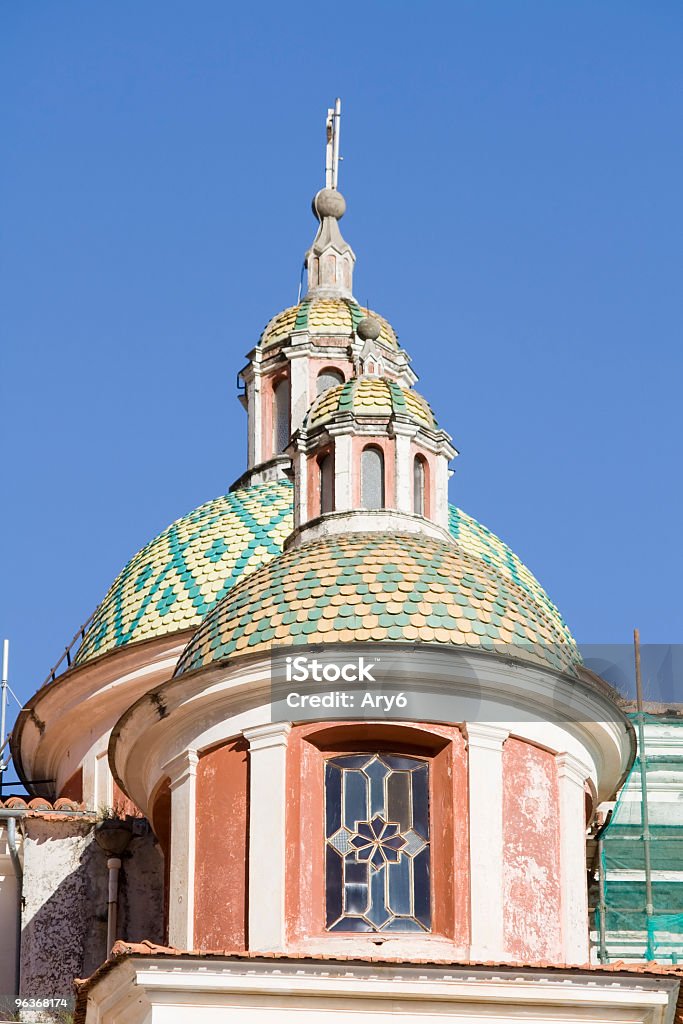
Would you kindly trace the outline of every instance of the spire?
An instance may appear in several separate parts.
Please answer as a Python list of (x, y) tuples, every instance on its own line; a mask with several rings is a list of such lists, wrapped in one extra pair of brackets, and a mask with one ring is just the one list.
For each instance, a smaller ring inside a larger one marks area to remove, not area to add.
[(352, 298), (352, 278), (355, 255), (349, 244), (342, 237), (338, 223), (345, 211), (346, 205), (344, 198), (337, 188), (338, 179), (341, 101), (337, 99), (333, 108), (328, 109), (326, 124), (326, 187), (315, 195), (312, 205), (314, 214), (319, 222), (319, 227), (312, 245), (306, 254), (306, 265), (308, 272), (308, 285), (307, 298), (320, 297)]

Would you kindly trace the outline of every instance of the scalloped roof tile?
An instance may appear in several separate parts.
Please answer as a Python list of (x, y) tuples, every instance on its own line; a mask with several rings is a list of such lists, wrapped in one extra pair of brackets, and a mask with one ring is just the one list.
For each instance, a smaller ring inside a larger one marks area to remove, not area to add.
[(451, 545), (420, 535), (356, 533), (326, 538), (287, 551), (235, 586), (204, 620), (178, 662), (177, 674), (206, 667), (234, 656), (281, 647), (367, 641), (386, 643), (424, 643), (477, 648), (547, 665), (558, 671), (573, 672), (581, 657), (565, 624), (551, 609), (536, 601), (527, 589), (459, 545)]
[[(95, 614), (73, 663), (78, 665), (131, 643), (196, 627), (218, 602), (244, 577), (281, 554), (283, 542), (292, 529), (292, 484), (282, 479), (225, 494), (206, 503), (175, 522), (134, 555), (111, 586)], [(449, 529), (462, 550), (490, 571), (515, 585), (532, 601), (540, 605), (544, 615), (566, 630), (559, 612), (534, 576), (508, 546), (487, 528), (454, 506), (450, 506)]]
[(437, 426), (434, 415), (427, 401), (418, 393), (385, 378), (373, 376), (353, 377), (344, 383), (327, 388), (316, 400), (304, 419), (307, 426), (316, 427), (328, 422), (337, 413), (352, 413), (357, 416), (368, 416), (389, 417), (395, 414), (410, 416), (423, 426), (433, 429)]
[(290, 307), (279, 313), (269, 321), (262, 333), (258, 345), (263, 348), (273, 345), (287, 338), (293, 331), (308, 330), (311, 334), (333, 335), (338, 334), (350, 336), (354, 335), (358, 324), (363, 317), (370, 315), (380, 323), (381, 329), (379, 340), (388, 346), (395, 349), (399, 347), (396, 333), (388, 321), (377, 313), (361, 307), (353, 300), (336, 298), (305, 299), (296, 306)]

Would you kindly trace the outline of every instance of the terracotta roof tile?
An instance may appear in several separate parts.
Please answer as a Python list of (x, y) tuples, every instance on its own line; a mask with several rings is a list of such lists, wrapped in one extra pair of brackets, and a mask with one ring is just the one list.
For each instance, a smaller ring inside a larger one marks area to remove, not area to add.
[[(349, 963), (386, 965), (397, 964), (405, 965), (506, 970), (525, 970), (538, 972), (567, 973), (574, 975), (584, 973), (624, 976), (641, 975), (652, 978), (663, 977), (683, 979), (683, 965), (670, 966), (656, 963), (630, 964), (620, 961), (607, 965), (583, 964), (557, 964), (545, 962), (509, 962), (414, 958), (334, 954), (335, 955), (276, 952), (248, 952), (237, 950), (196, 950), (186, 951), (159, 945), (146, 940), (136, 943), (117, 941), (113, 947), (111, 957), (87, 979), (75, 979), (74, 984), (77, 995), (74, 1024), (85, 1024), (88, 993), (99, 979), (114, 969), (123, 961), (131, 957), (149, 956), (201, 960), (222, 959), (252, 961), (272, 960)], [(677, 1006), (674, 1020), (675, 1024), (683, 1024), (683, 983), (679, 989)]]

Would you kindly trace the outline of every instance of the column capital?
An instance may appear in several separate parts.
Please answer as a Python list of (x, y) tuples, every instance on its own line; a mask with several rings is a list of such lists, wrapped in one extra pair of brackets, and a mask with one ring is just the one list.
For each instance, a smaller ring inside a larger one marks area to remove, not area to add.
[(278, 722), (250, 728), (243, 730), (243, 736), (248, 741), (250, 751), (267, 749), (277, 747), (286, 747), (288, 736), (292, 727), (290, 722)]
[(183, 784), (189, 778), (196, 776), (196, 771), (199, 758), (195, 749), (189, 749), (177, 755), (163, 766), (162, 771), (169, 776), (169, 788), (172, 790)]
[(583, 788), (591, 773), (590, 768), (569, 752), (564, 752), (556, 754), (555, 758), (559, 780), (566, 779)]
[(502, 750), (503, 744), (510, 734), (506, 727), (490, 723), (478, 722), (466, 722), (463, 727), (469, 748), (489, 749), (495, 751)]

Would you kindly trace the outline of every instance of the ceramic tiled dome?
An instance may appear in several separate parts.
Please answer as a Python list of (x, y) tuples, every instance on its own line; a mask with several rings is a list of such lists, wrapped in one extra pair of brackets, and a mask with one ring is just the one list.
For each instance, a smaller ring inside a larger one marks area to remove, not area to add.
[(398, 349), (397, 335), (387, 320), (378, 314), (361, 307), (354, 300), (341, 298), (327, 298), (311, 299), (307, 298), (273, 317), (266, 326), (259, 340), (259, 347), (266, 348), (289, 337), (293, 332), (306, 330), (313, 335), (347, 335), (351, 338), (361, 320), (369, 315), (376, 319), (381, 328), (379, 341), (394, 349)]
[(359, 533), (325, 538), (288, 551), (241, 582), (207, 616), (180, 659), (176, 674), (207, 667), (232, 656), (280, 647), (360, 641), (433, 644), (468, 647), (500, 652), (569, 672), (581, 660), (569, 630), (556, 613), (538, 603), (526, 589), (463, 548), (423, 536)]
[[(292, 528), (292, 485), (286, 481), (275, 481), (222, 495), (176, 521), (137, 553), (119, 574), (96, 612), (74, 661), (80, 664), (124, 645), (198, 626), (206, 614), (244, 577), (281, 553), (284, 540)], [(462, 550), (521, 590), (540, 607), (543, 614), (566, 630), (558, 611), (536, 579), (506, 544), (479, 522), (450, 505), (449, 529)]]
[(283, 540), (292, 529), (292, 495), (289, 483), (281, 482), (255, 486), (223, 495), (203, 505), (172, 524), (134, 556), (120, 573), (97, 610), (75, 659), (77, 665), (126, 644), (178, 631), (197, 625), (203, 617), (238, 580), (281, 552)]
[(431, 409), (425, 399), (416, 392), (384, 378), (371, 376), (353, 378), (345, 383), (329, 388), (314, 402), (305, 419), (306, 426), (312, 428), (327, 423), (336, 413), (350, 413), (356, 416), (376, 416), (389, 417), (395, 414), (409, 416), (427, 428), (436, 428), (436, 422)]

